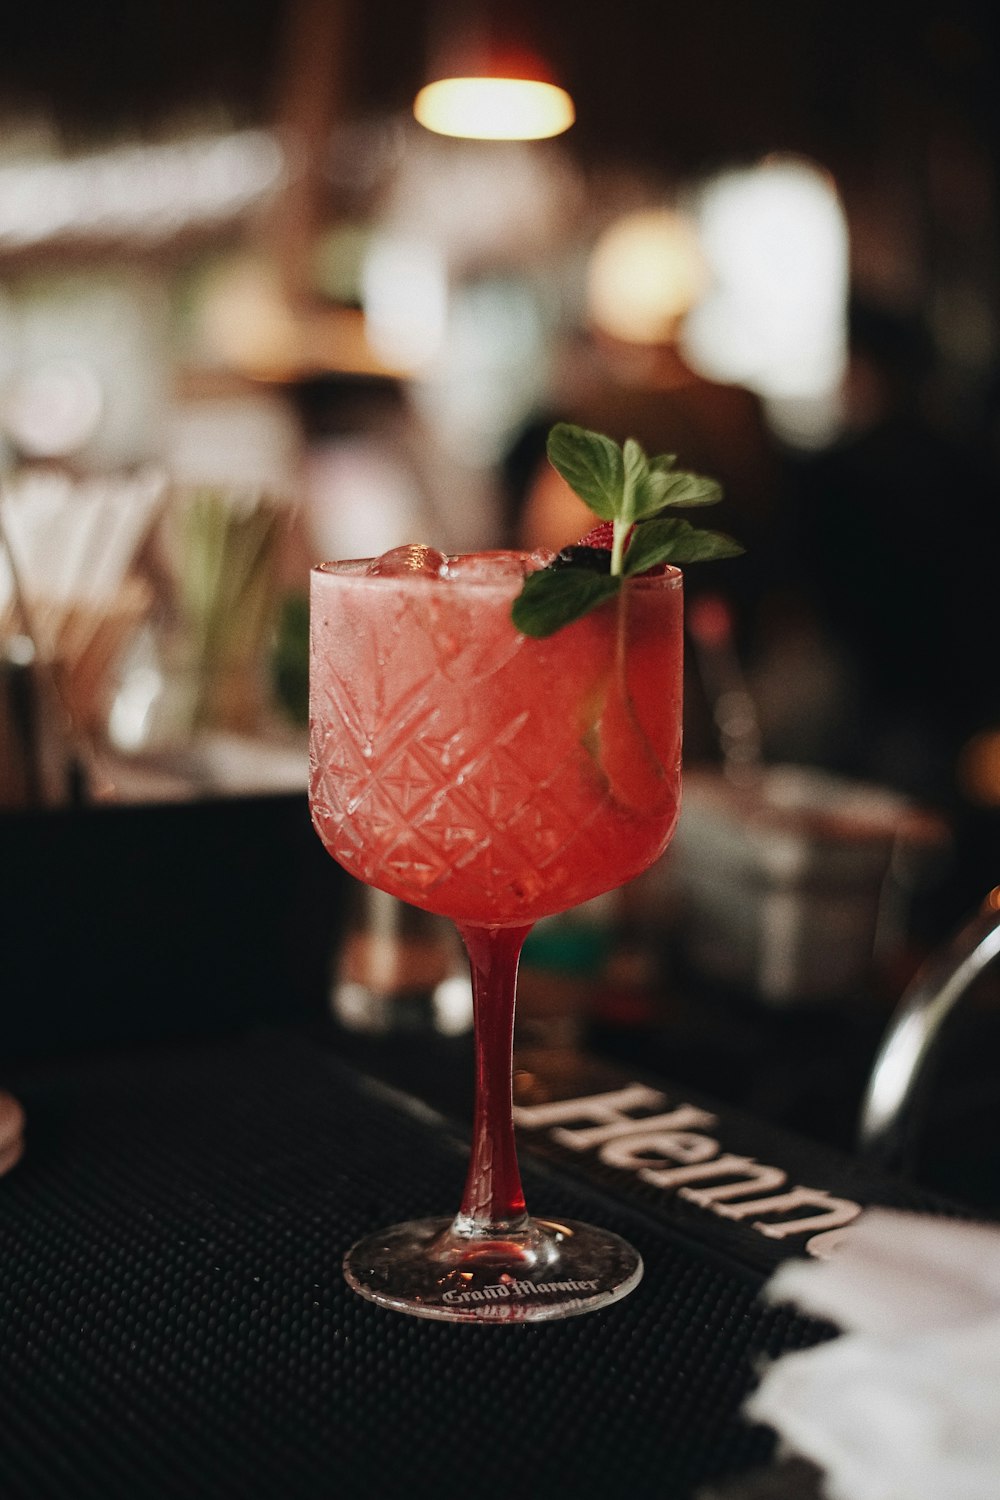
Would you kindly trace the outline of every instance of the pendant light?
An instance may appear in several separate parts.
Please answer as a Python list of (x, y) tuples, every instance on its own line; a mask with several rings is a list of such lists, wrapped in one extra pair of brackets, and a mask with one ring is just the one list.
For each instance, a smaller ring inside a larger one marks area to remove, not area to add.
[(418, 93), (412, 110), (420, 125), (438, 134), (482, 140), (539, 140), (561, 134), (575, 122), (575, 109), (570, 95), (557, 83), (524, 18), (517, 17), (509, 3), (501, 9), (498, 4), (438, 15), (437, 39), (431, 43), (431, 79)]

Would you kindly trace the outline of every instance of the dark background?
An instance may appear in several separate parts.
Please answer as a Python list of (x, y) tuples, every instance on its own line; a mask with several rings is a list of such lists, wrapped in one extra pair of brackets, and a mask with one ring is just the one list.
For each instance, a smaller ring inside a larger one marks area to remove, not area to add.
[[(532, 8), (531, 28), (544, 43), (579, 105), (573, 147), (587, 156), (622, 156), (687, 171), (739, 154), (794, 148), (821, 157), (835, 170), (849, 171), (883, 144), (903, 151), (945, 126), (968, 128), (995, 149), (998, 141), (997, 9), (983, 0), (889, 6), (846, 0), (802, 4), (787, 0), (699, 0), (698, 4), (665, 5), (661, 0), (619, 0), (612, 6), (546, 0)], [(291, 0), (97, 0), (49, 0), (38, 6), (6, 6), (0, 21), (0, 91), (7, 106), (53, 101), (69, 135), (85, 136), (128, 127), (149, 128), (180, 109), (222, 103), (244, 120), (266, 119), (273, 102), (274, 73), (293, 8)], [(344, 87), (351, 113), (407, 108), (426, 64), (429, 42), (446, 18), (430, 5), (392, 0), (367, 0), (342, 6), (349, 60)]]
[[(1000, 22), (989, 0), (927, 0), (904, 7), (848, 0), (664, 3), (660, 0), (618, 0), (612, 5), (580, 4), (578, 0), (510, 1), (497, 11), (540, 45), (577, 102), (577, 123), (562, 144), (585, 170), (645, 170), (666, 184), (771, 152), (803, 152), (832, 171), (849, 215), (855, 282), (898, 305), (928, 304), (942, 278), (971, 278), (996, 316), (997, 170), (1000, 153)], [(334, 126), (395, 114), (404, 119), (452, 14), (442, 0), (145, 0), (50, 0), (40, 5), (6, 5), (0, 15), (0, 122), (36, 111), (52, 119), (70, 151), (131, 135), (157, 137), (190, 120), (265, 124), (294, 111), (302, 31), (321, 37), (317, 50), (337, 54), (309, 65), (329, 74)]]

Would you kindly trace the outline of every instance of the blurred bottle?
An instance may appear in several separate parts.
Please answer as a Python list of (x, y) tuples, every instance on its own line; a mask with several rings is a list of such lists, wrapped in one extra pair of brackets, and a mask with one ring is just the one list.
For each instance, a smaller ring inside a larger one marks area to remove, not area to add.
[(455, 1036), (472, 1028), (472, 993), (466, 963), (456, 931), (449, 921), (404, 903), (376, 888), (354, 883), (346, 932), (341, 946), (331, 994), (331, 1010), (336, 1021), (347, 1030), (370, 1035), (429, 1032)]

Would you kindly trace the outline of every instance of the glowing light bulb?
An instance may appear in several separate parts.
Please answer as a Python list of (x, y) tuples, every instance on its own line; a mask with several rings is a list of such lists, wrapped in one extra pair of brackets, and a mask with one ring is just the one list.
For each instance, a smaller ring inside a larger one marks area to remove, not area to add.
[(422, 87), (414, 103), (414, 115), (421, 125), (438, 134), (484, 140), (524, 140), (549, 138), (562, 133), (575, 122), (575, 108), (567, 92), (553, 83), (521, 78), (467, 76), (442, 79)]

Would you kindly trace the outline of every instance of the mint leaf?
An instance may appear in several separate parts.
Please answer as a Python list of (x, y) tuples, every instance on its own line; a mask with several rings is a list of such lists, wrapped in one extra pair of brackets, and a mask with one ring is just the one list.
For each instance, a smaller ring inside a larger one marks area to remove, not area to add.
[(691, 507), (716, 504), (722, 499), (722, 488), (714, 479), (691, 472), (678, 471), (661, 476), (665, 482), (661, 506), (676, 506)]
[[(678, 505), (697, 506), (717, 503), (722, 497), (722, 487), (714, 480), (691, 472), (672, 469), (673, 457), (665, 454), (662, 459), (648, 463), (637, 483), (633, 519), (641, 520), (655, 516), (665, 508)], [(668, 461), (669, 466), (663, 465), (663, 458)]]
[(679, 564), (710, 560), (740, 555), (745, 550), (738, 542), (723, 533), (695, 527), (680, 517), (665, 517), (648, 521), (636, 528), (624, 558), (624, 574), (634, 576), (663, 563)]
[(622, 502), (614, 518), (628, 524), (638, 518), (639, 512), (638, 507), (648, 479), (648, 461), (642, 447), (636, 440), (629, 438), (625, 443), (622, 452), (624, 479)]
[(558, 570), (542, 569), (527, 576), (512, 609), (512, 619), (516, 629), (528, 636), (543, 638), (586, 614), (616, 594), (621, 586), (621, 578), (578, 568), (563, 568)]
[(600, 519), (610, 520), (620, 517), (625, 488), (625, 464), (621, 448), (609, 438), (568, 423), (558, 423), (550, 431), (546, 447), (549, 460), (574, 491), (583, 499)]
[(647, 469), (638, 488), (634, 519), (642, 520), (657, 514), (669, 503), (668, 496), (672, 488), (682, 476)]

